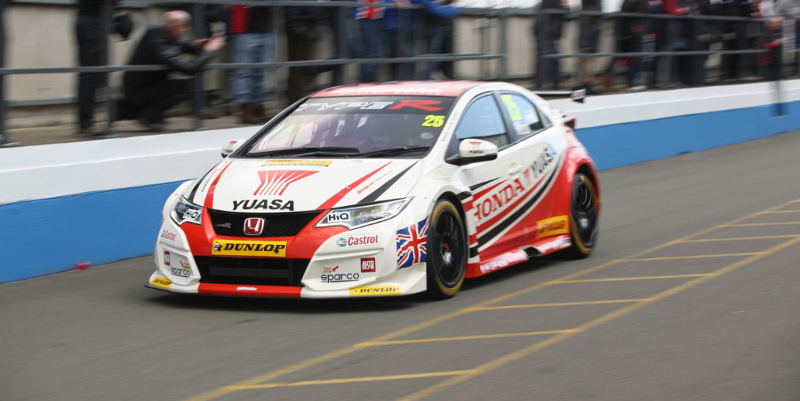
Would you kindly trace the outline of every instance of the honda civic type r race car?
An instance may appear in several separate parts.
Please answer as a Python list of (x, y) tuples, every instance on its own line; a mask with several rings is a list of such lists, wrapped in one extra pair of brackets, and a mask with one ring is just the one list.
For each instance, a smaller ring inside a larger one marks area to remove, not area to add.
[(450, 82), (408, 82), (346, 86), (323, 90), (287, 108), (250, 139), (232, 142), (223, 148), (223, 160), (199, 180), (182, 183), (166, 202), (155, 252), (156, 268), (147, 287), (180, 293), (311, 298), (403, 295), (428, 291), (433, 298), (453, 297), (467, 278), (476, 277), (560, 250), (574, 257), (586, 257), (595, 249), (600, 208), (599, 182), (594, 163), (573, 132), (574, 120), (566, 117), (540, 97), (512, 83)]

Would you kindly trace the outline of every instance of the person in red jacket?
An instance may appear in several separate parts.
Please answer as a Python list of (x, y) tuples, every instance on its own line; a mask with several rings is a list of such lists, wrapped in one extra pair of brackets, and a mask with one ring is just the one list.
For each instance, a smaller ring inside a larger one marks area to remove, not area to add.
[(761, 54), (760, 63), (766, 70), (766, 77), (768, 81), (779, 80), (779, 64), (781, 60), (781, 47), (784, 41), (782, 31), (783, 20), (779, 18), (772, 18), (766, 25), (766, 31), (764, 34), (764, 47), (769, 52)]

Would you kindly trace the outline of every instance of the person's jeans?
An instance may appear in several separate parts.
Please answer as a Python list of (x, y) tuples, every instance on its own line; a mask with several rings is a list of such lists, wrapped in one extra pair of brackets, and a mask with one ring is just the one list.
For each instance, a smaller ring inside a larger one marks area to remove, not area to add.
[[(447, 54), (453, 52), (453, 28), (452, 21), (436, 21), (430, 20), (426, 26), (427, 48), (428, 54)], [(431, 79), (434, 72), (440, 70), (444, 76), (450, 79), (454, 79), (453, 62), (440, 62), (436, 61), (427, 63), (427, 70), (425, 75), (425, 79)]]
[[(230, 37), (233, 63), (255, 63), (275, 61), (275, 44), (274, 33), (242, 33), (233, 35)], [(271, 73), (265, 73), (266, 68), (242, 68), (232, 70), (231, 83), (233, 102), (237, 104), (261, 104), (265, 102), (264, 77), (272, 77)]]
[[(374, 20), (366, 19), (355, 20), (355, 34), (351, 36), (353, 41), (352, 46), (353, 58), (381, 58), (384, 54), (383, 44), (384, 30), (384, 23), (383, 19), (376, 19)], [(377, 80), (377, 71), (380, 64), (374, 63), (366, 63), (360, 65), (360, 70), (359, 79), (361, 83), (374, 82)]]
[[(386, 47), (389, 51), (388, 56), (393, 58), (404, 57), (412, 57), (416, 56), (416, 52), (413, 33), (410, 29), (398, 30), (387, 31), (386, 36), (387, 42)], [(411, 80), (415, 78), (416, 63), (392, 63), (390, 66), (392, 80)]]

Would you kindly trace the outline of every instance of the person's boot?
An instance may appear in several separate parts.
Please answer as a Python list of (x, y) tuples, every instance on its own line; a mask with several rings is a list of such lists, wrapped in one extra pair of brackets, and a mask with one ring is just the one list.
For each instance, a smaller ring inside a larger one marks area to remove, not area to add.
[(261, 124), (265, 123), (270, 120), (275, 116), (273, 116), (269, 115), (265, 110), (263, 105), (261, 104), (255, 104), (254, 107), (255, 113)]
[(241, 105), (241, 115), (240, 122), (244, 124), (254, 124), (258, 123), (258, 119), (252, 104), (246, 103)]

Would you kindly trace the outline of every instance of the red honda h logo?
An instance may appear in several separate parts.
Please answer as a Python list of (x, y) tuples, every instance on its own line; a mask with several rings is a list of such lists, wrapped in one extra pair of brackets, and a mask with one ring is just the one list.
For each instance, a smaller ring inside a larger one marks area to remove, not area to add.
[(244, 223), (244, 234), (252, 236), (260, 235), (264, 228), (265, 220), (262, 218), (247, 218)]

